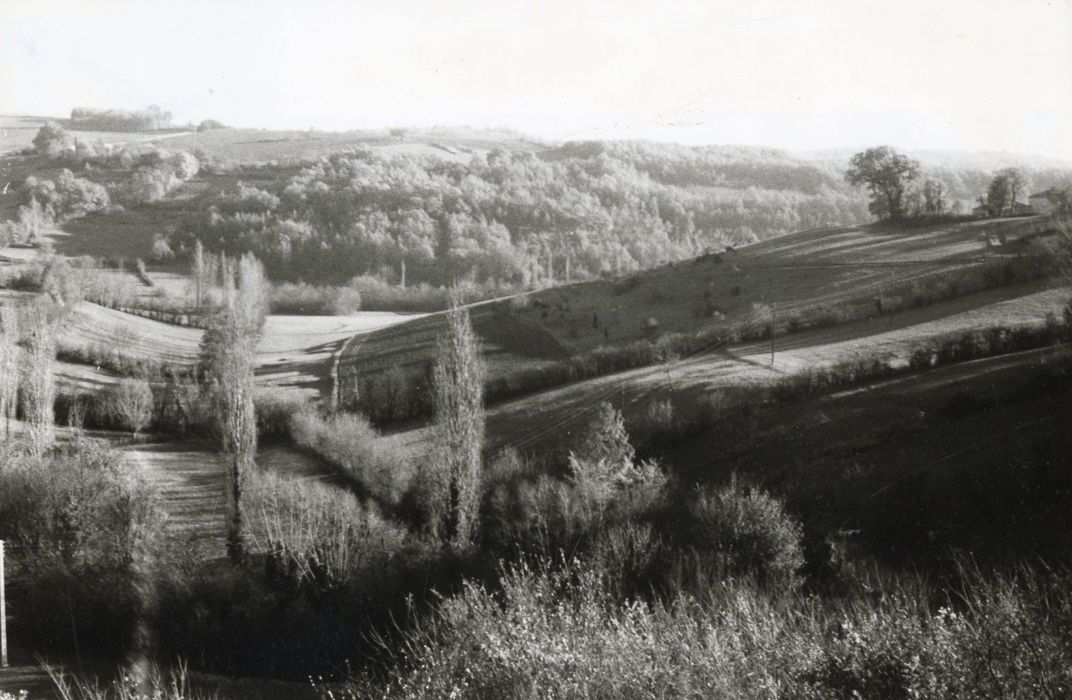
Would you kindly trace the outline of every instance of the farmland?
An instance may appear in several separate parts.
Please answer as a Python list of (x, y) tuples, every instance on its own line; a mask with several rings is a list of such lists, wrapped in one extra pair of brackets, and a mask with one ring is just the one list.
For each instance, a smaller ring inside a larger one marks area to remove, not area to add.
[[(960, 584), (978, 586), (966, 606), (985, 606), (1003, 578), (977, 582), (957, 567), (963, 553), (995, 571), (1028, 555), (1061, 564), (1070, 538), (1059, 519), (1067, 500), (1068, 322), (1069, 287), (1060, 265), (1065, 224), (1054, 216), (920, 217), (895, 223), (828, 225), (785, 234), (777, 227), (701, 247), (693, 219), (673, 220), (691, 239), (677, 247), (622, 212), (622, 192), (640, 209), (736, 196), (755, 169), (831, 184), (831, 175), (776, 154), (631, 145), (541, 145), (510, 133), (463, 130), (325, 133), (222, 129), (195, 133), (123, 134), (120, 138), (200, 154), (204, 168), (152, 200), (104, 207), (42, 226), (34, 242), (0, 249), (1, 301), (27, 311), (17, 345), (25, 383), (0, 472), (15, 497), (0, 495), (0, 525), (16, 543), (13, 597), (22, 607), (17, 671), (0, 677), (43, 686), (23, 648), (77, 661), (90, 634), (108, 658), (185, 659), (198, 688), (297, 698), (299, 682), (317, 674), (315, 694), (383, 695), (384, 677), (409, 683), (427, 670), (395, 653), (441, 668), (448, 638), (426, 639), (427, 623), (474, 640), (457, 658), (518, 643), (500, 620), (520, 606), (572, 625), (571, 599), (600, 610), (579, 640), (640, 624), (674, 630), (743, 624), (699, 603), (721, 591), (753, 606), (809, 652), (774, 683), (827, 696), (843, 683), (837, 627), (847, 615), (906, 616), (882, 600), (922, 601), (914, 575), (923, 570), (945, 594)], [(402, 220), (427, 234), (473, 232), (491, 261), (510, 261), (494, 235), (518, 233), (503, 223), (444, 214), (438, 196), (511, 223), (588, 191), (603, 195), (573, 202), (603, 228), (593, 247), (524, 248), (527, 284), (469, 278), (450, 292), (434, 283), (437, 265), (477, 259), (467, 242), (405, 270), (387, 242)], [(281, 232), (315, 251), (294, 265), (372, 263), (356, 281), (323, 288), (296, 273), (269, 280), (248, 249)], [(138, 168), (86, 169), (81, 185), (43, 155), (6, 157), (5, 178), (32, 172), (84, 188), (135, 177)], [(906, 615), (931, 622), (906, 637), (940, 633), (978, 665), (989, 649), (942, 612)], [(854, 194), (794, 193), (781, 208), (729, 215), (793, 221), (824, 196), (852, 209)], [(33, 351), (54, 336), (52, 414), (35, 405)], [(1032, 634), (1059, 635), (1030, 595), (1012, 588)], [(444, 420), (444, 386), (462, 376), (485, 378), (450, 400), (467, 429)], [(37, 542), (2, 518), (27, 519), (26, 502), (49, 518)], [(189, 235), (218, 227), (248, 248), (190, 244)], [(458, 487), (459, 459), (480, 460), (479, 489)], [(385, 247), (331, 248), (342, 233), (356, 231)], [(530, 194), (555, 192), (554, 174), (569, 176), (576, 189), (533, 205)], [(623, 266), (614, 235), (646, 254)], [(358, 310), (372, 298), (420, 313)], [(628, 156), (633, 170), (621, 181), (608, 162)], [(438, 312), (450, 294), (468, 295), (464, 308)], [(56, 443), (39, 448), (46, 413)], [(174, 167), (166, 154), (137, 168)], [(9, 217), (21, 206), (11, 195), (2, 203)], [(420, 687), (442, 688), (438, 669)]]

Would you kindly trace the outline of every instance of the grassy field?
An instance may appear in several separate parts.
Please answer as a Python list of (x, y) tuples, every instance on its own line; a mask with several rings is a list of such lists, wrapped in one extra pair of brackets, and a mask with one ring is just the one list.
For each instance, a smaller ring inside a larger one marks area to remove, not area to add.
[[(318, 399), (327, 397), (331, 390), (331, 370), (335, 355), (346, 341), (358, 335), (404, 322), (408, 316), (385, 312), (365, 312), (346, 316), (268, 316), (255, 361), (258, 385), (297, 399)], [(190, 367), (197, 361), (203, 330), (148, 319), (83, 301), (62, 319), (59, 335), (60, 344), (117, 347), (125, 354), (135, 358), (163, 361), (182, 367)], [(120, 380), (121, 376), (105, 368), (67, 362), (56, 362), (57, 381), (64, 391), (97, 391)]]
[(347, 316), (296, 316), (274, 315), (268, 317), (256, 360), (258, 383), (262, 386), (285, 391), (288, 395), (306, 398), (324, 398), (331, 392), (331, 369), (335, 356), (345, 342), (356, 335), (391, 326), (406, 321), (406, 316), (385, 312), (365, 312)]
[(467, 162), (472, 156), (498, 147), (534, 151), (543, 147), (513, 133), (459, 128), (455, 129), (409, 129), (400, 137), (394, 136), (386, 130), (361, 130), (345, 132), (293, 131), (275, 131), (251, 129), (235, 129), (215, 130), (185, 135), (168, 140), (168, 147), (193, 151), (197, 150), (233, 164), (262, 164), (272, 161), (289, 163), (315, 160), (320, 157), (353, 149), (366, 148), (385, 154), (404, 154), (434, 157), (455, 162)]

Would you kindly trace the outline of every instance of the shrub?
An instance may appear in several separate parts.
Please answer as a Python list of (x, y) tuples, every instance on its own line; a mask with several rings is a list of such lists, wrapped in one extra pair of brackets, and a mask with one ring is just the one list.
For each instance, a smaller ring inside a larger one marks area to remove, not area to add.
[(315, 286), (303, 283), (273, 284), (269, 291), (269, 307), (272, 313), (279, 314), (310, 315), (347, 315), (362, 310), (362, 299), (360, 291), (352, 287)]
[(364, 418), (353, 414), (342, 413), (323, 417), (310, 405), (294, 413), (290, 423), (290, 433), (295, 444), (314, 452), (338, 469), (342, 475), (351, 480), (366, 494), (388, 507), (397, 506), (406, 490), (411, 468), (408, 458), (401, 450), (380, 437)]
[(754, 577), (761, 583), (779, 586), (798, 584), (797, 575), (804, 563), (802, 548), (802, 529), (799, 523), (787, 514), (781, 502), (757, 489), (742, 490), (735, 481), (727, 487), (698, 490), (687, 505), (685, 531), (686, 541), (702, 556), (711, 558), (717, 570), (724, 575)]
[(336, 486), (290, 478), (258, 471), (251, 474), (246, 487), (247, 508), (257, 515), (252, 526), (253, 551), (265, 555), (268, 578), (288, 588), (310, 583), (324, 589), (341, 585), (359, 572), (370, 568), (401, 551), (407, 544), (408, 532), (384, 519), (374, 508), (361, 505), (353, 494)]

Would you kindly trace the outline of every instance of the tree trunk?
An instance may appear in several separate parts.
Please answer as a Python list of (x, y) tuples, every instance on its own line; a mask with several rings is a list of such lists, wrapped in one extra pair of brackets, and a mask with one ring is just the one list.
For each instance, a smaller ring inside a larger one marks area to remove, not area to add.
[(240, 456), (236, 454), (232, 456), (230, 479), (231, 499), (231, 519), (229, 525), (227, 539), (227, 552), (231, 561), (236, 564), (242, 563), (245, 559), (245, 550), (243, 517), (241, 506), (241, 471)]

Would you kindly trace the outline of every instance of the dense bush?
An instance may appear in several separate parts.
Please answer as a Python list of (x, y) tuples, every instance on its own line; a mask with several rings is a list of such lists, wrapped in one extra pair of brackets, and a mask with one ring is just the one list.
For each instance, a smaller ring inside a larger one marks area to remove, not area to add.
[(743, 490), (735, 482), (727, 487), (699, 490), (687, 503), (683, 528), (686, 542), (713, 564), (720, 576), (754, 576), (760, 583), (778, 586), (792, 585), (798, 582), (798, 573), (805, 563), (801, 547), (802, 533), (801, 525), (786, 513), (782, 504), (765, 492), (754, 489)]
[(38, 461), (8, 449), (0, 463), (0, 537), (8, 543), (16, 583), (11, 593), (21, 633), (39, 648), (71, 651), (80, 641), (100, 654), (121, 653), (135, 645), (138, 626), (145, 618), (145, 592), (152, 578), (162, 530), (161, 512), (155, 492), (130, 468), (120, 454), (86, 441), (78, 441)]
[(309, 285), (304, 283), (284, 283), (272, 285), (269, 290), (269, 311), (274, 314), (315, 315), (347, 315), (362, 310), (362, 294), (355, 288), (346, 286), (338, 287)]

